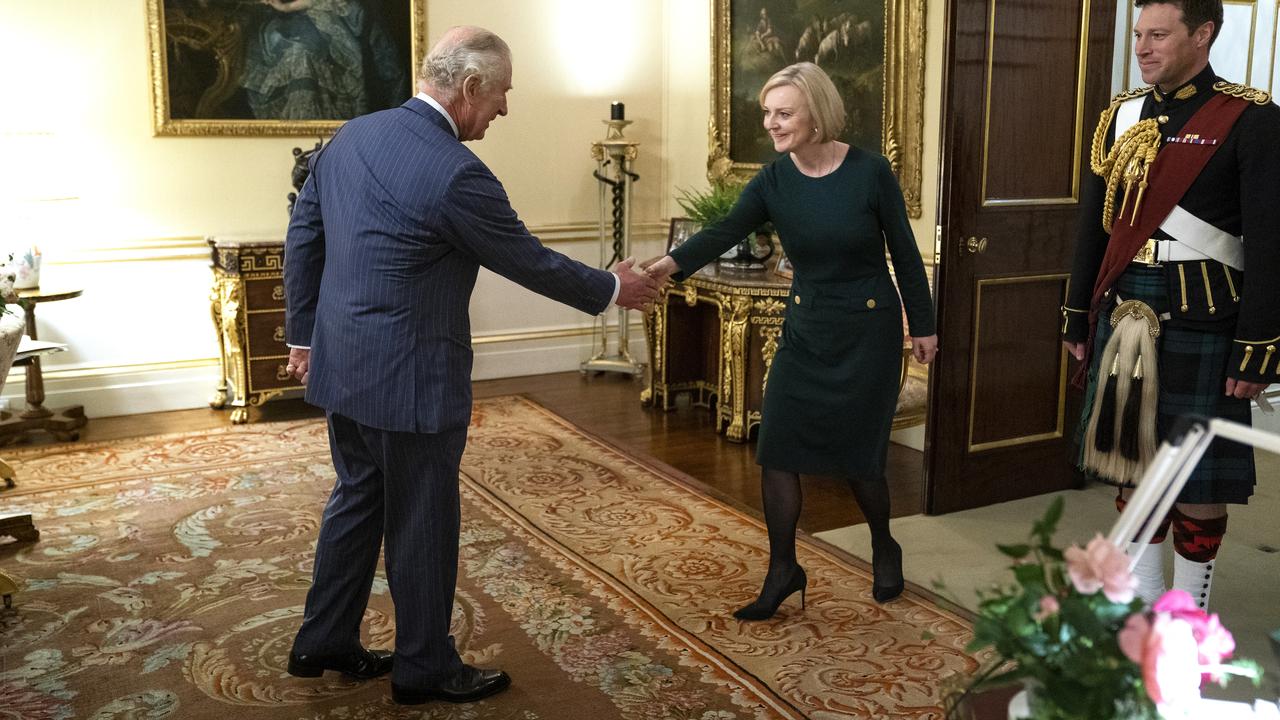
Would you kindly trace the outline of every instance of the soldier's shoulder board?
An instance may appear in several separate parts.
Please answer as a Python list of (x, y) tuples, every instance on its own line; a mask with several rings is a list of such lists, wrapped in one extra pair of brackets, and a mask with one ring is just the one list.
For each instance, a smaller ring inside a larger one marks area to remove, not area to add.
[(1271, 95), (1267, 92), (1241, 84), (1218, 81), (1213, 86), (1213, 90), (1234, 97), (1262, 106), (1266, 105), (1271, 102)]
[(1155, 86), (1146, 86), (1129, 90), (1121, 93), (1112, 98), (1111, 104), (1114, 105), (1136, 98), (1144, 96), (1152, 92)]

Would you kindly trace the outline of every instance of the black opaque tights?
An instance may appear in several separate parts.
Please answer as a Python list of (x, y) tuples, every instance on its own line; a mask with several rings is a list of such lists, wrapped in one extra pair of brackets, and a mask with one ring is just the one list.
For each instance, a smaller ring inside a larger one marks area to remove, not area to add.
[[(802, 493), (799, 474), (791, 472), (762, 468), (762, 497), (770, 547), (770, 562), (761, 597), (769, 597), (775, 594), (772, 589), (781, 587), (790, 579), (797, 564), (795, 545), (796, 531), (802, 503)], [(867, 521), (871, 535), (873, 552), (873, 567), (878, 585), (893, 586), (902, 583), (901, 552), (890, 532), (890, 496), (887, 481), (882, 475), (872, 480), (852, 479), (848, 481), (860, 509)]]

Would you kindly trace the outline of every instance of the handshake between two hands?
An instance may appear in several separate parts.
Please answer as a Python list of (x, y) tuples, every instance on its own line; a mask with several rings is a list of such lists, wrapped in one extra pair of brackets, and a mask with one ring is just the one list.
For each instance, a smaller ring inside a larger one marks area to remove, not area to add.
[(670, 256), (666, 255), (644, 261), (636, 268), (635, 258), (628, 258), (615, 265), (613, 271), (621, 281), (616, 304), (622, 307), (635, 310), (647, 310), (658, 297), (662, 288), (678, 267)]

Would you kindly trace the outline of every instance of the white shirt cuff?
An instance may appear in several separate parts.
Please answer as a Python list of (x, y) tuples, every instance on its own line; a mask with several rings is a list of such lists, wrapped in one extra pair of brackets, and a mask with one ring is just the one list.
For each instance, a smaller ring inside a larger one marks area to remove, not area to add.
[(292, 349), (296, 349), (311, 350), (310, 346), (306, 346), (294, 345), (286, 343), (287, 347)]
[(602, 314), (614, 306), (620, 293), (621, 285), (621, 280), (617, 273), (610, 272), (615, 282), (615, 287), (609, 303), (606, 307), (606, 309), (599, 314)]

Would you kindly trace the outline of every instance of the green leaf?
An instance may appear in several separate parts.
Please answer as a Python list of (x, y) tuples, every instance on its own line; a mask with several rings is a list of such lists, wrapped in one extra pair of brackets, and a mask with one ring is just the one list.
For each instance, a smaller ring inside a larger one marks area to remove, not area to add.
[(1053, 501), (1041, 521), (1048, 529), (1050, 534), (1054, 532), (1058, 523), (1062, 517), (1065, 503), (1062, 497), (1058, 496)]
[(1003, 624), (996, 620), (981, 616), (975, 620), (973, 632), (974, 636), (973, 643), (978, 644), (978, 647), (984, 647), (995, 643), (1004, 636)]
[(1023, 587), (1029, 589), (1029, 585), (1043, 588), (1044, 584), (1044, 577), (1042, 565), (1034, 564), (1017, 565), (1013, 568), (1015, 577)]
[(725, 217), (736, 202), (743, 189), (742, 185), (715, 181), (707, 191), (699, 192), (678, 188), (676, 200), (688, 218), (704, 226), (714, 223)]
[(1019, 560), (1027, 556), (1031, 551), (1030, 546), (1026, 544), (1012, 545), (1005, 545), (997, 544), (996, 546), (999, 551), (1008, 557)]
[(1071, 598), (1062, 602), (1060, 612), (1065, 622), (1076, 628), (1080, 634), (1090, 637), (1101, 637), (1107, 630), (1107, 626), (1102, 623), (1089, 606), (1087, 602), (1080, 602), (1079, 598)]

